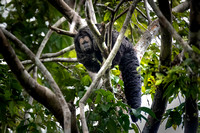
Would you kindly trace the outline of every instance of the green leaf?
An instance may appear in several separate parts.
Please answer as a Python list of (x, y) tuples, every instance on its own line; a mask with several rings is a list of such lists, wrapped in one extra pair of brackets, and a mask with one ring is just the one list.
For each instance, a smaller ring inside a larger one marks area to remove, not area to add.
[(111, 12), (109, 11), (108, 10), (104, 16), (104, 21), (108, 21), (109, 20), (111, 16)]
[(192, 48), (194, 51), (195, 52), (198, 54), (200, 54), (200, 48), (199, 50), (196, 46), (192, 45)]
[(15, 110), (14, 101), (10, 101), (9, 104), (9, 110), (12, 117), (15, 113)]
[(101, 104), (100, 106), (103, 111), (106, 112), (110, 109), (111, 105), (109, 104), (103, 105), (105, 104)]
[(95, 104), (99, 104), (101, 101), (101, 95), (99, 94), (97, 94), (95, 102)]
[(168, 118), (167, 122), (165, 126), (165, 129), (170, 128), (172, 125), (172, 118)]
[(135, 125), (137, 124), (132, 123), (131, 125), (135, 133), (139, 133), (139, 130), (137, 126)]
[(89, 75), (85, 75), (81, 80), (81, 84), (84, 86), (89, 86), (92, 80), (91, 79)]
[(156, 73), (156, 77), (159, 79), (163, 79), (164, 78), (164, 74), (160, 73)]
[(107, 127), (110, 133), (117, 133), (117, 128), (116, 123), (113, 119), (109, 119), (108, 124), (107, 122)]
[(179, 112), (177, 111), (173, 111), (170, 115), (173, 121), (173, 124), (180, 125), (182, 120), (182, 118)]
[(135, 110), (142, 112), (140, 111), (145, 111), (143, 112), (147, 113), (154, 118), (157, 119), (155, 113), (150, 109), (146, 107), (140, 107), (137, 109)]
[(167, 87), (166, 91), (165, 91), (163, 96), (166, 97), (170, 97), (172, 94), (173, 96), (173, 94), (175, 91), (174, 86), (176, 82), (176, 80), (175, 80)]
[(157, 86), (161, 84), (163, 80), (161, 78), (160, 80), (156, 80), (155, 86), (156, 84)]

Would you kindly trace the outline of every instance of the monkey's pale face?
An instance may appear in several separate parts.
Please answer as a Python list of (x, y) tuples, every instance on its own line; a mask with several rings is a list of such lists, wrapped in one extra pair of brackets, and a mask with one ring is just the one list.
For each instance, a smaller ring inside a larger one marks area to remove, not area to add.
[(92, 50), (92, 42), (88, 36), (83, 36), (83, 37), (79, 39), (80, 47), (83, 52), (90, 52), (88, 51)]

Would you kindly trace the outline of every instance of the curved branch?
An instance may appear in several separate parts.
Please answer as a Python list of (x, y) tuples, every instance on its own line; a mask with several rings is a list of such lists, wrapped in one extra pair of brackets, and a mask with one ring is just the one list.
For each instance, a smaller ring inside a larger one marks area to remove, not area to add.
[(86, 23), (75, 11), (71, 8), (62, 0), (48, 0), (48, 2), (52, 4), (59, 12), (63, 14), (70, 23), (72, 22), (75, 17), (78, 25), (79, 28), (79, 26), (82, 27), (86, 25)]
[(60, 105), (62, 105), (63, 114), (64, 118), (64, 131), (70, 133), (71, 131), (71, 113), (63, 95), (60, 89), (54, 80), (50, 73), (37, 57), (32, 53), (32, 51), (27, 48), (25, 44), (24, 44), (13, 35), (11, 33), (4, 29), (2, 29), (2, 30), (6, 36), (18, 46), (36, 65), (40, 70), (48, 82), (50, 86), (51, 86), (55, 93), (58, 98)]
[(190, 5), (190, 0), (186, 0), (186, 1), (173, 8), (172, 11), (173, 12), (181, 13), (189, 9)]
[(6, 39), (1, 30), (0, 31), (0, 43), (1, 47), (0, 51), (4, 58), (7, 63), (12, 71), (15, 75), (20, 83), (27, 92), (35, 99), (42, 104), (51, 111), (60, 123), (63, 123), (63, 115), (59, 115), (62, 114), (62, 110), (61, 106), (58, 101), (58, 97), (49, 89), (37, 83), (28, 73), (23, 66), (20, 61), (17, 57), (14, 51)]
[(58, 52), (54, 53), (48, 53), (42, 54), (41, 58), (51, 58), (49, 57), (53, 58), (51, 57), (56, 57), (64, 54), (69, 51), (73, 50), (75, 48), (74, 44), (70, 46), (63, 49)]
[[(41, 44), (36, 54), (36, 57), (39, 58), (46, 44), (50, 37), (53, 32), (52, 30), (49, 30), (46, 35)], [(60, 18), (53, 26), (53, 27), (57, 27), (61, 24), (66, 20), (64, 17)]]
[(70, 32), (71, 31), (66, 31), (62, 29), (52, 26), (50, 26), (51, 30), (55, 31), (56, 33), (66, 35), (71, 37), (75, 37), (76, 33)]
[(148, 28), (144, 33), (140, 39), (137, 43), (134, 48), (136, 49), (137, 55), (139, 62), (140, 62), (144, 54), (151, 43), (151, 40), (159, 33), (160, 27), (158, 19), (156, 20), (155, 20), (150, 24)]

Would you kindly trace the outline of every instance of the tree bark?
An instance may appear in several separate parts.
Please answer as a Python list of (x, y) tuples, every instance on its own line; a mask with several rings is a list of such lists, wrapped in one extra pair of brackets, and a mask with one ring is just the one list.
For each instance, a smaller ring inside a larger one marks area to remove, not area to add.
[(197, 98), (193, 98), (192, 96), (188, 96), (190, 97), (186, 97), (185, 106), (185, 111), (186, 111), (184, 124), (185, 128), (184, 133), (197, 133), (198, 127), (198, 109), (197, 102)]
[[(63, 114), (62, 107), (59, 103), (58, 99), (54, 93), (49, 89), (37, 83), (28, 73), (25, 69), (16, 55), (13, 49), (9, 43), (8, 42), (0, 28), (0, 47), (1, 45), (0, 51), (11, 70), (15, 75), (18, 80), (24, 89), (36, 100), (43, 105), (52, 113), (62, 126), (63, 126)], [(73, 121), (72, 125), (71, 130), (72, 128), (72, 132), (77, 132), (76, 122), (74, 122), (74, 119), (76, 119), (76, 116), (74, 116), (74, 111), (73, 106), (69, 106), (72, 113), (72, 123)]]
[[(197, 133), (198, 127), (198, 109), (197, 102), (198, 94), (194, 94), (196, 89), (197, 90), (199, 89), (197, 88), (192, 88), (192, 85), (191, 86), (191, 91), (189, 92), (193, 93), (188, 96), (186, 96), (185, 107), (185, 117), (184, 124), (185, 128), (184, 133)], [(199, 42), (200, 36), (199, 37), (200, 31), (200, 11), (199, 4), (200, 6), (200, 1), (196, 0), (191, 0), (190, 7), (190, 26), (189, 39), (189, 43), (192, 47), (192, 45), (200, 49), (200, 40)], [(199, 78), (199, 76), (200, 75), (196, 74), (191, 76), (194, 77), (190, 79), (192, 80), (194, 78)], [(197, 65), (197, 70), (199, 67), (197, 63)], [(190, 83), (192, 84), (192, 82)]]
[[(154, 113), (155, 113), (156, 117), (157, 118), (153, 118), (153, 117), (149, 115), (148, 117), (148, 121), (146, 123), (144, 128), (142, 132), (145, 133), (157, 133), (158, 130), (162, 119), (162, 117), (166, 109), (168, 99), (165, 97), (163, 97), (165, 90), (163, 83), (157, 88), (151, 108)], [(169, 67), (171, 62), (171, 56), (172, 40), (172, 36), (166, 28), (165, 29), (162, 23), (160, 23), (161, 33), (161, 42), (160, 61), (160, 72), (164, 73), (163, 66), (165, 66)], [(167, 19), (170, 23), (171, 21), (171, 11), (168, 0), (158, 0), (160, 10)]]
[(76, 19), (76, 23), (77, 21), (78, 27), (80, 26), (81, 27), (83, 27), (86, 23), (73, 9), (66, 3), (62, 0), (48, 0), (49, 3), (51, 3), (51, 5), (55, 7), (60, 13), (62, 13), (69, 22), (72, 22), (75, 17)]

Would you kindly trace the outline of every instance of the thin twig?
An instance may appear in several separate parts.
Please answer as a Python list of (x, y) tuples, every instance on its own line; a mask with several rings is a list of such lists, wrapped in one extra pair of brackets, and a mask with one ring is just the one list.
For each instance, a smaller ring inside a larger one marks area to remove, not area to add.
[(147, 0), (144, 0), (144, 4), (147, 16), (148, 24), (149, 26), (151, 22), (151, 20), (150, 15), (147, 3)]
[(115, 17), (114, 21), (115, 21), (121, 17), (123, 15), (128, 12), (129, 8), (126, 9), (121, 13), (117, 16)]
[(71, 31), (66, 31), (62, 29), (56, 27), (50, 26), (51, 29), (59, 34), (61, 34), (66, 35), (71, 37), (75, 37), (76, 33), (70, 32)]
[(105, 8), (112, 12), (114, 12), (114, 9), (111, 8), (103, 4), (98, 4), (100, 3), (96, 4), (96, 6), (104, 7)]
[(138, 8), (135, 9), (146, 19), (148, 19), (146, 15)]
[(75, 48), (74, 44), (72, 45), (67, 47), (63, 49), (58, 52), (54, 53), (48, 53), (42, 54), (41, 58), (51, 58), (49, 57), (53, 58), (51, 57), (57, 57), (66, 53), (67, 52), (68, 52), (74, 49)]
[[(46, 35), (41, 44), (36, 54), (36, 57), (39, 58), (46, 44), (50, 37), (53, 32), (52, 30), (49, 30)], [(57, 27), (61, 24), (66, 20), (64, 17), (60, 18), (53, 26), (53, 27)]]

